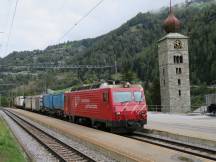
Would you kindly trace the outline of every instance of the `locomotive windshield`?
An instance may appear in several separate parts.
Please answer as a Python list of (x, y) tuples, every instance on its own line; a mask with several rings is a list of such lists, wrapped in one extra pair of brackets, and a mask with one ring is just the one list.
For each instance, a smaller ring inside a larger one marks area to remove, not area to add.
[(137, 91), (133, 92), (114, 92), (113, 94), (114, 102), (117, 103), (129, 102), (133, 101), (138, 102), (143, 102), (144, 100), (144, 98), (141, 91)]
[(114, 98), (114, 102), (116, 103), (127, 102), (131, 102), (132, 100), (132, 92), (114, 92), (113, 94)]
[(135, 92), (134, 93), (134, 97), (136, 102), (142, 102), (144, 99), (141, 92), (139, 91)]

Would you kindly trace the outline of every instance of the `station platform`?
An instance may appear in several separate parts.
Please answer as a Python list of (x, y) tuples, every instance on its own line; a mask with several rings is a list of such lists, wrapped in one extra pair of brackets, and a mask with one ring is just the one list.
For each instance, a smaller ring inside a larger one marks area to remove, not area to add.
[(200, 158), (194, 156), (169, 149), (164, 148), (154, 145), (127, 138), (122, 136), (106, 132), (101, 131), (94, 129), (78, 125), (60, 120), (56, 119), (30, 112), (25, 111), (18, 109), (9, 109), (12, 111), (20, 115), (24, 116), (49, 128), (59, 132), (72, 139), (81, 142), (85, 144), (89, 147), (102, 153), (108, 156), (111, 156), (118, 161), (127, 161), (127, 162), (131, 161), (154, 162), (181, 162), (180, 158), (181, 159), (190, 159), (194, 162), (210, 162), (211, 160)]
[(148, 129), (156, 130), (160, 131), (169, 132), (173, 134), (177, 134), (190, 137), (212, 141), (216, 143), (216, 117), (214, 116), (200, 115), (188, 114), (190, 115), (178, 114), (159, 113), (157, 112), (148, 112), (148, 122), (145, 128)]

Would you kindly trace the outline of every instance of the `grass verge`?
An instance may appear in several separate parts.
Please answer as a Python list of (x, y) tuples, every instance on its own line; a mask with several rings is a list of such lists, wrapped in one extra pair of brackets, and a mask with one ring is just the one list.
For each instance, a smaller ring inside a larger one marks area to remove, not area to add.
[(27, 162), (26, 157), (25, 159), (24, 154), (21, 149), (17, 143), (17, 142), (14, 137), (11, 133), (9, 129), (4, 121), (0, 115), (0, 162)]

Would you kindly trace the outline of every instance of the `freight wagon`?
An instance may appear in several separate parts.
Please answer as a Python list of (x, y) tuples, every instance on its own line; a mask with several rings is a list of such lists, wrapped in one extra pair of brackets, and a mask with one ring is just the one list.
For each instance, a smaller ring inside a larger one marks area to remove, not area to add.
[(32, 110), (32, 96), (25, 96), (24, 99), (24, 108), (28, 110)]
[(59, 93), (61, 94), (54, 94), (52, 95), (53, 99), (52, 98), (53, 102), (53, 109), (60, 110), (62, 110), (63, 112), (64, 106), (64, 93)]
[(43, 104), (43, 108), (48, 109), (52, 109), (52, 95), (48, 94), (44, 95), (43, 94), (42, 104), (43, 102), (42, 106)]
[(205, 96), (207, 108), (207, 112), (211, 113), (216, 114), (216, 94), (209, 94)]
[(74, 91), (69, 93), (65, 93), (64, 114), (74, 122), (81, 124), (90, 125), (97, 128), (103, 128), (111, 130), (113, 132), (120, 133), (131, 132), (138, 129), (143, 127), (143, 126), (147, 121), (147, 107), (144, 94), (143, 88), (140, 86), (129, 86), (123, 87), (125, 86), (108, 85), (101, 88), (86, 90)]
[(42, 103), (43, 108), (44, 108), (49, 111), (55, 111), (60, 113), (63, 114), (64, 104), (64, 93), (59, 93), (61, 94), (48, 94), (43, 96), (43, 101), (42, 99), (43, 103), (42, 101), (43, 105)]
[(14, 105), (19, 108), (25, 107), (24, 106), (24, 96), (17, 96), (19, 97), (15, 97), (14, 101)]
[(42, 107), (42, 96), (40, 95), (36, 96), (32, 96), (32, 108), (31, 106), (32, 111), (40, 111), (40, 110)]

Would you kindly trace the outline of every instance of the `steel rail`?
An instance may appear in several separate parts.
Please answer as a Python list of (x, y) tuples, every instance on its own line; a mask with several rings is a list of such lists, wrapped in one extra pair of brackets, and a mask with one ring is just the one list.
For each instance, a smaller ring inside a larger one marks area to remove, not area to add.
[(77, 150), (66, 144), (54, 137), (44, 131), (15, 114), (10, 111), (4, 109), (3, 111), (16, 123), (21, 127), (29, 134), (35, 139), (49, 151), (53, 155), (61, 162), (66, 162), (71, 161), (69, 162), (76, 161), (90, 162), (94, 162), (96, 161), (86, 155)]
[(215, 160), (216, 162), (216, 150), (211, 149), (202, 147), (195, 145), (184, 143), (182, 142), (161, 137), (157, 137), (153, 135), (145, 133), (140, 132), (136, 132), (131, 135), (126, 135), (126, 137), (140, 141), (163, 147), (178, 151), (199, 157), (205, 158), (211, 160)]

